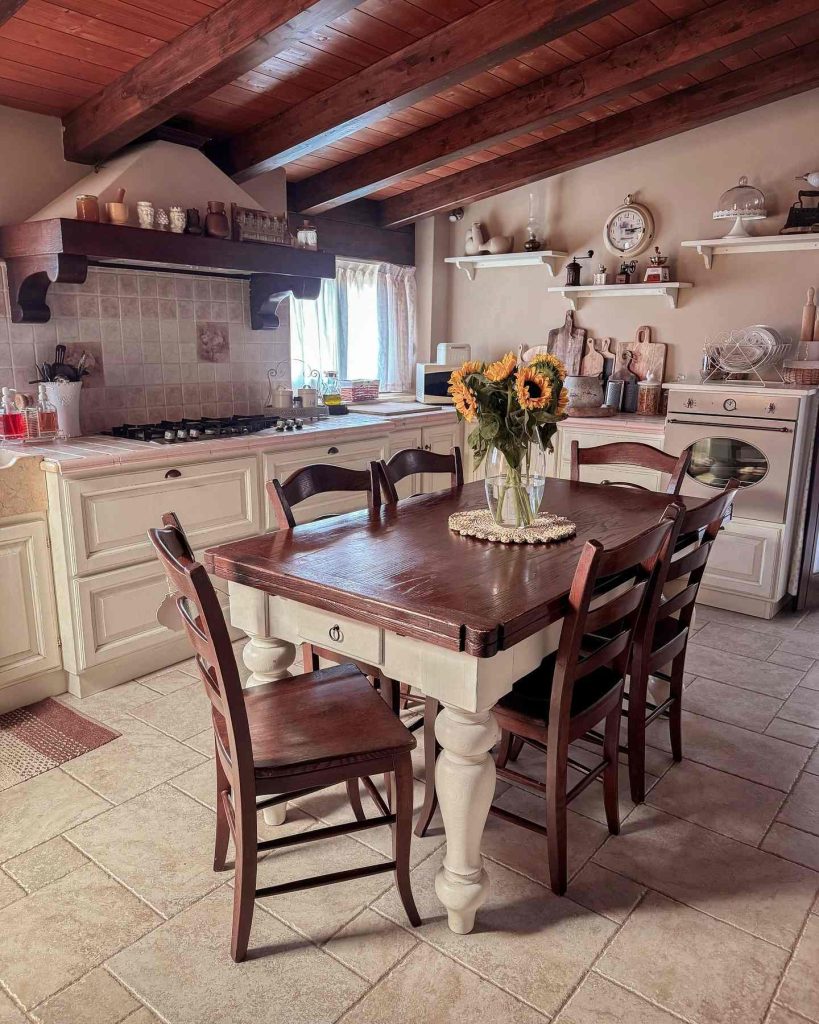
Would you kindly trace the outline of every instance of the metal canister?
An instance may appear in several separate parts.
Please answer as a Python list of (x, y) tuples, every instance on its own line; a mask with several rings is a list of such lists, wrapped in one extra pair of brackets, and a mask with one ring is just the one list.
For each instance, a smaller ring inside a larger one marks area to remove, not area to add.
[(625, 382), (620, 380), (609, 380), (606, 386), (605, 397), (605, 406), (620, 410), (622, 406)]

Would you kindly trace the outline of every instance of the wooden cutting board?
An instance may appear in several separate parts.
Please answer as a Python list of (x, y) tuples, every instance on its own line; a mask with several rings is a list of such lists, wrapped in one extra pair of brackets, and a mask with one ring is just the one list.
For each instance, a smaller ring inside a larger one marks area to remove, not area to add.
[(581, 375), (598, 376), (613, 368), (614, 360), (614, 354), (610, 349), (611, 338), (594, 339), (589, 337), (586, 344), (586, 350), (581, 363), (580, 371)]
[(586, 343), (587, 330), (574, 325), (574, 311), (568, 310), (562, 327), (550, 330), (548, 334), (547, 347), (549, 352), (561, 360), (567, 368), (567, 375), (580, 375), (580, 369)]
[(638, 380), (645, 380), (649, 373), (653, 373), (656, 380), (661, 383), (664, 378), (667, 345), (663, 343), (651, 342), (651, 326), (642, 326), (637, 329), (635, 341), (631, 342), (618, 342), (616, 348), (619, 363), (619, 356), (621, 351), (629, 351), (633, 354), (629, 366), (631, 371), (635, 373)]

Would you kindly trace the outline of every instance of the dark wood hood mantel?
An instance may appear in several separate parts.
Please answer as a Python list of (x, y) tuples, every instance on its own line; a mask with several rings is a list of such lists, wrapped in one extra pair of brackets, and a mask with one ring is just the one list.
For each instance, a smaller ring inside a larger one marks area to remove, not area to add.
[(218, 274), (250, 278), (251, 326), (255, 329), (278, 328), (277, 304), (291, 293), (301, 298), (317, 298), (322, 279), (335, 277), (335, 256), (331, 253), (221, 239), (61, 218), (0, 227), (0, 257), (6, 261), (11, 315), (14, 323), (45, 323), (52, 317), (47, 302), (48, 287), (55, 282), (84, 283), (89, 265), (109, 265), (135, 268)]

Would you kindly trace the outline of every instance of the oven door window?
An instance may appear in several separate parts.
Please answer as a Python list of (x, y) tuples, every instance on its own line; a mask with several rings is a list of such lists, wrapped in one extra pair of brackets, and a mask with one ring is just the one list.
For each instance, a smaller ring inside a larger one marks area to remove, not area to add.
[(688, 471), (688, 475), (702, 485), (714, 487), (721, 490), (733, 478), (739, 481), (741, 487), (748, 487), (759, 483), (767, 475), (769, 468), (768, 458), (755, 446), (746, 441), (725, 437), (711, 437), (699, 440), (690, 446), (692, 457)]

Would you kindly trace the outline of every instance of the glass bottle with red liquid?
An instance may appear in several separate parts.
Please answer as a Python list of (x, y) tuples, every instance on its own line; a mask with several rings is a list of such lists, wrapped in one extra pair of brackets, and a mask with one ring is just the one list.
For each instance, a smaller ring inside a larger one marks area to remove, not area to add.
[(22, 441), (26, 436), (26, 420), (24, 412), (15, 407), (13, 396), (14, 389), (3, 386), (0, 401), (0, 439), (7, 441)]
[(58, 430), (58, 416), (56, 408), (49, 400), (47, 396), (45, 385), (41, 383), (39, 386), (39, 395), (37, 409), (37, 414), (39, 437), (46, 439), (50, 439), (57, 436)]

